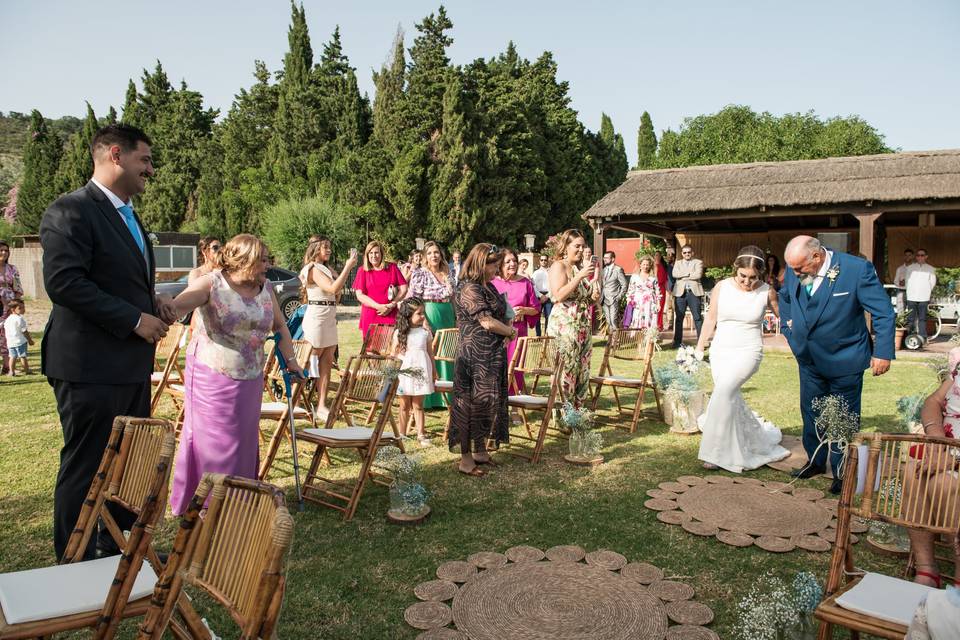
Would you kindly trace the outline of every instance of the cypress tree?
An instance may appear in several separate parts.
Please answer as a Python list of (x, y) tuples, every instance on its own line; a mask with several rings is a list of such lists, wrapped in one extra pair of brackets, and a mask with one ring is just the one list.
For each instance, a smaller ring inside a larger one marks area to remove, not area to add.
[(373, 73), (373, 80), (376, 88), (372, 114), (373, 126), (373, 137), (381, 147), (397, 150), (403, 140), (409, 136), (410, 131), (403, 126), (404, 110), (403, 103), (405, 99), (406, 64), (404, 46), (404, 34), (398, 26), (390, 56), (380, 70)]
[(141, 120), (139, 112), (139, 94), (136, 85), (131, 78), (128, 82), (128, 86), (125, 99), (122, 122), (129, 125), (136, 126), (141, 126)]
[(17, 225), (27, 233), (35, 233), (38, 229), (42, 214), (58, 195), (55, 185), (55, 176), (62, 153), (62, 144), (59, 138), (48, 128), (48, 124), (38, 110), (32, 110), (29, 134), (23, 157), (23, 178), (17, 194)]
[(60, 162), (55, 179), (55, 189), (58, 194), (68, 193), (85, 185), (92, 175), (93, 171), (93, 162), (90, 148), (90, 144), (99, 126), (92, 107), (87, 102), (87, 114), (81, 130), (71, 136), (66, 150)]
[(115, 124), (118, 122), (118, 115), (116, 109), (111, 105), (107, 114), (101, 121), (101, 126), (105, 126)]
[(436, 15), (432, 13), (415, 26), (420, 34), (415, 39), (410, 51), (411, 60), (407, 78), (406, 123), (418, 140), (429, 140), (440, 127), (443, 113), (443, 99), (449, 62), (446, 51), (454, 40), (445, 33), (454, 26), (446, 13), (445, 8), (441, 5)]
[(638, 131), (638, 162), (637, 167), (640, 169), (649, 169), (655, 167), (657, 148), (657, 139), (649, 113), (645, 110), (641, 117), (641, 122)]

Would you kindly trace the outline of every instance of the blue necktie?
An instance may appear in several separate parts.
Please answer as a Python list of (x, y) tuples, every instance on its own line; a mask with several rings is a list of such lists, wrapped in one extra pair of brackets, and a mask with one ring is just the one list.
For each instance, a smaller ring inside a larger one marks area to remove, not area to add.
[(128, 228), (141, 252), (142, 254), (145, 248), (143, 239), (134, 216), (133, 208), (129, 205), (125, 205), (118, 207), (118, 210), (121, 214)]
[(812, 297), (812, 294), (814, 283), (812, 282), (805, 285), (805, 288), (807, 295)]

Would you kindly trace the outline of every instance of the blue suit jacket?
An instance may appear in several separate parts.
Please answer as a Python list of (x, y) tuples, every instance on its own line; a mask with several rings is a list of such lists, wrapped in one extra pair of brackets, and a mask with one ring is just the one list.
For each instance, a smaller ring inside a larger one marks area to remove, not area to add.
[[(830, 271), (837, 270), (835, 279), (825, 278), (808, 301), (793, 270), (786, 270), (783, 286), (778, 294), (782, 329), (800, 366), (810, 366), (829, 378), (855, 374), (869, 367), (872, 356), (888, 360), (894, 359), (895, 311), (880, 281), (872, 264), (860, 258), (839, 252), (833, 252)], [(871, 312), (876, 345), (872, 341), (866, 326), (864, 311)]]

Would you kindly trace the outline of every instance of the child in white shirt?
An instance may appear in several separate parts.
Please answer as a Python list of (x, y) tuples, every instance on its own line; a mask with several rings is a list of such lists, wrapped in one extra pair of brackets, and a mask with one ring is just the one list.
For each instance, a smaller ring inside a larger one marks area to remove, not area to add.
[(31, 373), (27, 357), (27, 345), (33, 345), (34, 343), (23, 315), (25, 311), (25, 306), (22, 300), (14, 299), (7, 304), (9, 315), (4, 322), (4, 332), (9, 353), (9, 376), (16, 376), (16, 364), (19, 359), (23, 367), (24, 373), (28, 375)]

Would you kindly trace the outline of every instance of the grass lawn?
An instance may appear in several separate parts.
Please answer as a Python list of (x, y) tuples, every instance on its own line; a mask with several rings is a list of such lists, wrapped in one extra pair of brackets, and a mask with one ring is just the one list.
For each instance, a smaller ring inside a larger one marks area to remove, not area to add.
[[(523, 543), (545, 549), (558, 544), (578, 544), (589, 551), (604, 548), (620, 552), (630, 560), (650, 562), (696, 586), (698, 600), (711, 606), (717, 615), (712, 627), (724, 638), (736, 638), (736, 604), (762, 572), (770, 571), (789, 580), (798, 570), (808, 570), (825, 579), (830, 554), (798, 551), (778, 555), (755, 548), (734, 548), (656, 521), (655, 513), (643, 507), (647, 490), (683, 474), (704, 474), (696, 457), (699, 437), (670, 435), (662, 423), (646, 420), (634, 435), (612, 427), (612, 419), (603, 425), (605, 464), (591, 470), (563, 463), (566, 443), (548, 439), (543, 462), (535, 467), (520, 459), (499, 455), (501, 466), (480, 481), (454, 473), (454, 456), (440, 445), (423, 451), (424, 484), (431, 492), (432, 517), (421, 527), (399, 527), (387, 523), (388, 494), (384, 488), (369, 484), (353, 522), (343, 522), (338, 512), (307, 505), (305, 513), (296, 513), (289, 449), (283, 451), (270, 479), (285, 489), (297, 526), (288, 564), (288, 586), (279, 631), (282, 638), (413, 638), (418, 634), (403, 622), (403, 610), (415, 601), (413, 586), (431, 579), (438, 564), (484, 550), (502, 551)], [(62, 439), (52, 393), (44, 378), (37, 375), (0, 381), (0, 571), (34, 568), (52, 562), (52, 493)], [(744, 390), (749, 404), (788, 433), (800, 435), (797, 365), (789, 354), (767, 353), (760, 370)], [(863, 419), (865, 430), (892, 430), (898, 397), (934, 388), (934, 373), (919, 362), (897, 361), (889, 375), (864, 380)], [(359, 348), (359, 334), (354, 320), (340, 322), (341, 364)], [(859, 545), (858, 565), (895, 570), (890, 561)], [(224, 639), (235, 636), (217, 610), (203, 611)], [(170, 517), (161, 532), (160, 546), (169, 546), (176, 526)], [(750, 473), (755, 478), (785, 480), (782, 473), (768, 469)], [(427, 422), (438, 427), (446, 413), (431, 412)], [(815, 479), (804, 484), (826, 490), (829, 482)], [(602, 341), (594, 348), (594, 368), (599, 367)], [(31, 363), (39, 371), (39, 347), (35, 347)], [(124, 637), (130, 637), (132, 626), (125, 626)], [(304, 466), (310, 451), (301, 451)]]

